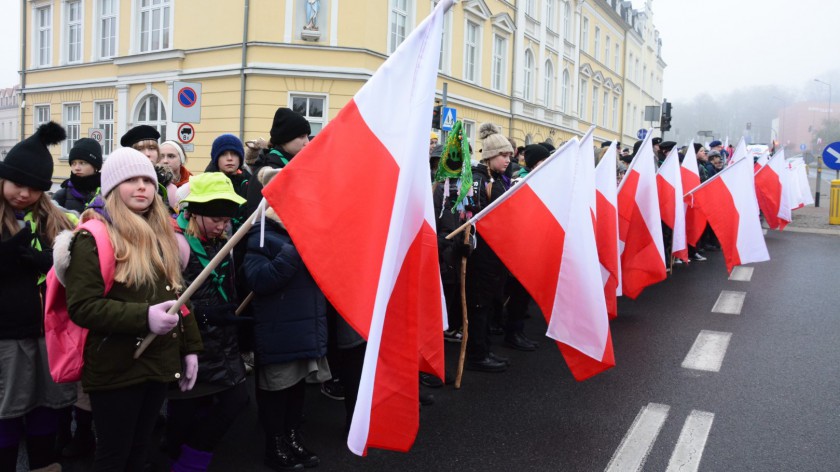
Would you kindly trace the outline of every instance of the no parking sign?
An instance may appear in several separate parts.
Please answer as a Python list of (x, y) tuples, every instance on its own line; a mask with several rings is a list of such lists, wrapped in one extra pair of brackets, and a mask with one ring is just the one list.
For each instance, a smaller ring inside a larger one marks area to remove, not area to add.
[(176, 81), (173, 85), (173, 95), (171, 103), (173, 104), (172, 121), (176, 123), (200, 123), (201, 109), (201, 83), (193, 83)]

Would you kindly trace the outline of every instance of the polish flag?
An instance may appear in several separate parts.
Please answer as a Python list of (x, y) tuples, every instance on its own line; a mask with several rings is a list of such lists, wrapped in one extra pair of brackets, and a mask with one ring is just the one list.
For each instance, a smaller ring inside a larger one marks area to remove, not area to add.
[(791, 184), (791, 209), (798, 209), (808, 205), (814, 205), (814, 199), (811, 192), (810, 185), (807, 173), (807, 168), (802, 158), (793, 158), (788, 161), (789, 180)]
[(660, 212), (662, 220), (672, 231), (672, 257), (688, 262), (688, 253), (686, 239), (685, 205), (683, 199), (683, 193), (681, 171), (677, 149), (674, 147), (658, 170), (656, 178)]
[(444, 377), (443, 338), (444, 313), (431, 188), (428, 179), (428, 128), (434, 98), (444, 16), (454, 0), (442, 0), (324, 129), (312, 143), (304, 148), (262, 192), (284, 223), (309, 271), (328, 299), (349, 324), (368, 341), (358, 396), (347, 444), (352, 453), (363, 455), (368, 447), (405, 451), (411, 448), (419, 428), (418, 369)]
[(662, 229), (657, 192), (655, 159), (651, 143), (652, 132), (648, 133), (629, 167), (618, 189), (618, 201), (619, 236), (621, 243), (621, 281), (623, 294), (634, 300), (646, 287), (666, 279), (666, 273)]
[(775, 154), (754, 176), (759, 206), (770, 228), (774, 229), (783, 230), (786, 225), (790, 223), (792, 218), (789, 193), (791, 189), (788, 180), (789, 175), (783, 149)]
[(617, 317), (617, 302), (616, 298), (619, 293), (620, 272), (618, 234), (617, 195), (617, 145), (614, 141), (609, 147), (595, 169), (596, 211), (596, 227), (595, 232), (602, 277), (607, 308), (610, 319)]
[(733, 149), (733, 154), (728, 164), (730, 165), (742, 159), (746, 158), (748, 154), (745, 140), (743, 136), (742, 136), (739, 141), (734, 150)]
[[(580, 162), (578, 158), (579, 142), (574, 137), (518, 183), (472, 219), (482, 237), (532, 296), (548, 321), (547, 335), (556, 341), (574, 379), (582, 381), (608, 369), (615, 365), (591, 212), (589, 194), (594, 192), (594, 182), (576, 174)], [(510, 245), (510, 241), (518, 237), (526, 226), (534, 237), (527, 245)]]
[(736, 266), (756, 262), (770, 260), (760, 223), (752, 167), (747, 159), (742, 158), (726, 168), (687, 195), (706, 216), (721, 245), (729, 273)]
[(759, 156), (756, 161), (754, 165), (754, 170), (756, 173), (764, 166), (769, 162), (769, 151), (763, 151)]
[[(701, 184), (699, 173), (698, 163), (694, 146), (694, 141), (692, 140), (688, 147), (680, 168), (683, 191), (687, 192), (697, 187)], [(698, 209), (686, 204), (686, 215), (685, 219), (686, 227), (686, 239), (688, 245), (695, 246), (704, 232), (707, 222), (705, 216)]]

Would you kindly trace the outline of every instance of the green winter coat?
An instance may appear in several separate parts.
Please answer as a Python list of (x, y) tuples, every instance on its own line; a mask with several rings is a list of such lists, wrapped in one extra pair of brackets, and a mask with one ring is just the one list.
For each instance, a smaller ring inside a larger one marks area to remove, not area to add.
[(201, 352), (202, 344), (194, 316), (181, 317), (181, 323), (168, 334), (157, 337), (139, 359), (134, 359), (133, 354), (140, 340), (149, 333), (148, 318), (149, 306), (177, 298), (175, 292), (167, 285), (165, 277), (159, 277), (156, 287), (137, 289), (115, 282), (107, 296), (103, 299), (104, 283), (100, 271), (95, 241), (91, 234), (85, 231), (79, 231), (71, 244), (71, 256), (66, 273), (66, 286), (68, 313), (73, 322), (90, 330), (84, 349), (84, 366), (82, 376), (82, 386), (86, 392), (121, 388), (149, 381), (168, 383), (181, 379), (181, 359), (185, 354)]

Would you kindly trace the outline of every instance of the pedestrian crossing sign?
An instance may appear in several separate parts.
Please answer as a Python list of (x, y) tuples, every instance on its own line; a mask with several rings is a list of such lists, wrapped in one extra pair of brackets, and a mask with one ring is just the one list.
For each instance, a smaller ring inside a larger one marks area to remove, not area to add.
[(441, 129), (444, 131), (451, 131), (455, 124), (456, 120), (457, 113), (455, 108), (444, 107), (442, 112), (443, 118), (441, 125)]

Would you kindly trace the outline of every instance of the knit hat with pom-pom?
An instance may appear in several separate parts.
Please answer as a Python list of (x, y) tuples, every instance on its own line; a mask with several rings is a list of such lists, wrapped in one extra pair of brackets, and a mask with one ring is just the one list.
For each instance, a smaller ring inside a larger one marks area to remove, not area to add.
[(47, 146), (59, 143), (66, 138), (66, 132), (61, 126), (51, 121), (40, 126), (33, 135), (16, 144), (8, 153), (4, 161), (0, 163), (0, 178), (9, 180), (23, 186), (27, 186), (40, 191), (46, 191), (50, 189), (52, 184), (51, 180), (54, 168), (53, 158)]
[(482, 147), (481, 152), (482, 156), (482, 160), (488, 160), (500, 154), (507, 152), (513, 153), (513, 148), (508, 139), (501, 135), (499, 127), (492, 123), (484, 123), (479, 130), (479, 136), (482, 141)]

